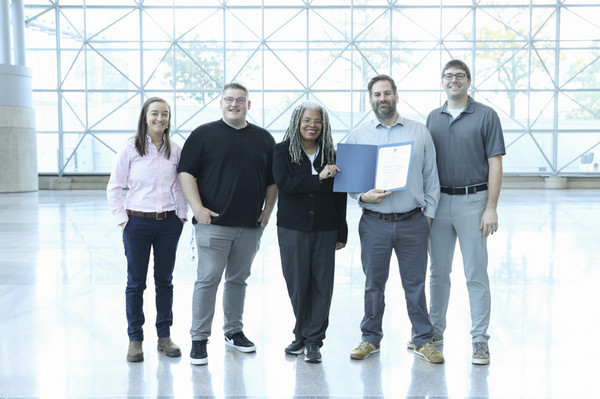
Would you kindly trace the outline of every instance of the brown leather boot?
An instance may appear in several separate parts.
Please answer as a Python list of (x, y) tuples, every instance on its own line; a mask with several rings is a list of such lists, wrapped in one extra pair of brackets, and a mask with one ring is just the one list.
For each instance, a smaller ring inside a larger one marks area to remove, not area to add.
[(144, 360), (142, 346), (142, 341), (130, 341), (128, 350), (127, 355), (127, 361), (132, 362), (140, 362)]
[(164, 337), (158, 339), (157, 350), (164, 352), (166, 356), (171, 357), (181, 357), (181, 352), (179, 346), (172, 341), (170, 337)]

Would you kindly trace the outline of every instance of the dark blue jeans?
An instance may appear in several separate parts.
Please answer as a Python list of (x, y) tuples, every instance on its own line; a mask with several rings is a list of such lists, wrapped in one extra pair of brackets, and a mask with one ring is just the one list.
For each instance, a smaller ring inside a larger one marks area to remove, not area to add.
[(162, 220), (131, 216), (123, 232), (123, 240), (127, 262), (126, 313), (128, 324), (128, 333), (130, 341), (140, 341), (144, 339), (142, 327), (145, 321), (143, 310), (143, 293), (145, 289), (151, 249), (154, 255), (154, 272), (156, 311), (157, 311), (156, 322), (157, 334), (159, 338), (170, 336), (170, 329), (173, 317), (172, 311), (173, 293), (172, 281), (178, 241), (184, 225), (176, 215)]

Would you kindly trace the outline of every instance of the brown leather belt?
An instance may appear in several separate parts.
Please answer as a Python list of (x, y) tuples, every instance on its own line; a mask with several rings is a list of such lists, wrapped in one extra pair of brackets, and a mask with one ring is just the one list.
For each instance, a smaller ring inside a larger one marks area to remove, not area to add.
[(422, 212), (422, 209), (419, 207), (405, 213), (382, 213), (363, 208), (363, 214), (376, 217), (386, 222), (395, 222), (407, 220), (411, 218), (415, 214)]
[(175, 210), (162, 212), (156, 213), (158, 212), (144, 212), (129, 210), (127, 210), (127, 215), (132, 216), (138, 217), (149, 218), (157, 220), (162, 220), (175, 215), (176, 211)]

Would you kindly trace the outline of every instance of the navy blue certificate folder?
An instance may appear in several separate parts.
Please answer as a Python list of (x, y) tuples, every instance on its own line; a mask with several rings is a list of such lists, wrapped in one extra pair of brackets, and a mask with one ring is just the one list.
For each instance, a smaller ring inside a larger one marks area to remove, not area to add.
[[(404, 164), (400, 161), (398, 171), (402, 176), (398, 179), (402, 182), (400, 186), (386, 187), (387, 191), (401, 190), (405, 188), (412, 155), (412, 150), (413, 142), (406, 143), (379, 145), (355, 144), (339, 143), (337, 147), (336, 164), (342, 171), (337, 173), (334, 178), (334, 186), (333, 191), (338, 192), (350, 192), (363, 193), (375, 188), (378, 180), (377, 174), (378, 170), (385, 173), (389, 168), (379, 164), (379, 157), (382, 149), (388, 149), (395, 151), (399, 148), (404, 149)], [(389, 158), (389, 150), (385, 155)], [(393, 167), (395, 174), (397, 168)]]

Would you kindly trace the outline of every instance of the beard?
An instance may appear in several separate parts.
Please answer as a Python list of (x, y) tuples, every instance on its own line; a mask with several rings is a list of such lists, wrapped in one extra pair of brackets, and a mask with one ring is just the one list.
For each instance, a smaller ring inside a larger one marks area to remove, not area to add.
[[(395, 107), (391, 103), (387, 102), (381, 102), (378, 104), (371, 104), (372, 108), (378, 119), (383, 120), (389, 119), (389, 118), (393, 117), (396, 111)], [(381, 105), (387, 105), (387, 108), (381, 108)]]

